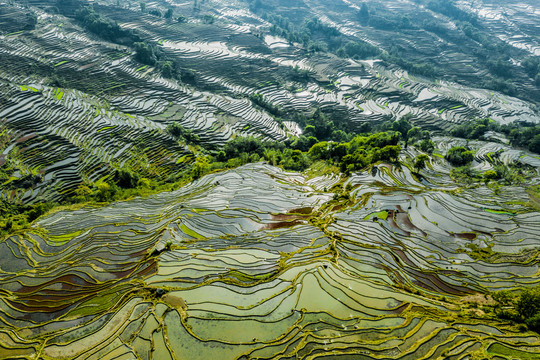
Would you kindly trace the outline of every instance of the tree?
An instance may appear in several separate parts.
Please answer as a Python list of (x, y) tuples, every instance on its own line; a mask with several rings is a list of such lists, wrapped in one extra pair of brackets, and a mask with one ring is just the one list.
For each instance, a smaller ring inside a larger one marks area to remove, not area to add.
[(518, 301), (516, 304), (516, 309), (521, 317), (526, 320), (540, 313), (540, 288), (533, 289), (528, 289), (522, 292)]
[(172, 78), (173, 76), (173, 66), (171, 61), (165, 61), (162, 65), (161, 70), (162, 76), (165, 78)]
[(540, 154), (540, 134), (538, 134), (534, 136), (534, 138), (529, 142), (528, 147), (528, 149), (532, 152)]
[(208, 158), (204, 156), (199, 156), (194, 163), (192, 169), (192, 175), (195, 179), (199, 178), (205, 174), (209, 171), (211, 167)]
[(429, 156), (425, 154), (421, 154), (416, 157), (414, 165), (414, 168), (418, 171), (422, 170), (426, 166), (426, 162), (429, 161)]
[(402, 148), (398, 145), (388, 145), (378, 151), (380, 160), (387, 161), (397, 161), (399, 155)]
[(306, 136), (315, 136), (316, 134), (316, 130), (315, 126), (311, 125), (307, 125), (304, 129), (304, 131), (303, 131)]
[(408, 133), (412, 128), (412, 126), (406, 117), (404, 117), (399, 120), (395, 121), (392, 126), (393, 130), (401, 133), (403, 139), (406, 141), (408, 140)]
[(179, 124), (181, 123), (175, 122), (167, 126), (166, 131), (177, 140), (181, 137), (183, 137), (183, 136), (186, 131), (184, 127)]
[(147, 65), (154, 65), (157, 61), (156, 55), (155, 55), (153, 47), (149, 44), (145, 42), (138, 42), (134, 43), (136, 53), (135, 55), (135, 59), (140, 62)]
[(187, 144), (196, 144), (200, 142), (200, 139), (198, 135), (193, 132), (193, 130), (187, 130), (184, 135), (184, 138)]
[(407, 133), (407, 139), (411, 139), (411, 140), (419, 138), (421, 135), (421, 129), (418, 127), (412, 127)]
[(105, 182), (99, 182), (96, 186), (97, 191), (96, 192), (96, 196), (97, 200), (103, 202), (112, 200), (113, 190), (109, 184)]
[(75, 190), (75, 198), (80, 201), (84, 201), (90, 198), (92, 194), (92, 190), (86, 185), (82, 184)]
[(146, 8), (146, 3), (142, 2), (141, 1), (139, 5), (140, 5), (141, 12), (145, 12)]
[(499, 173), (498, 175), (497, 171), (492, 170), (488, 170), (483, 173), (483, 178), (487, 180), (494, 180), (499, 178)]
[(38, 20), (36, 14), (32, 13), (28, 13), (26, 16), (27, 22), (27, 26), (26, 24), (25, 29), (30, 30), (34, 30)]
[(370, 15), (368, 7), (366, 3), (362, 3), (361, 7), (358, 13), (358, 17), (362, 25), (367, 25), (369, 22)]
[(133, 188), (137, 187), (137, 185), (140, 179), (141, 178), (139, 174), (131, 170), (131, 169), (124, 168), (116, 171), (115, 178), (116, 181), (119, 186), (123, 188)]
[(309, 155), (314, 159), (328, 159), (330, 156), (330, 151), (329, 153), (330, 146), (328, 142), (320, 142), (314, 145), (313, 145), (309, 151)]
[(462, 166), (467, 164), (471, 162), (474, 158), (473, 152), (468, 150), (465, 147), (461, 146), (459, 147), (454, 147), (449, 150), (445, 156), (445, 159), (455, 166)]
[(169, 8), (166, 12), (164, 16), (165, 19), (171, 19), (173, 16), (173, 9), (171, 8)]
[(300, 137), (293, 142), (291, 146), (295, 149), (297, 149), (303, 151), (307, 151), (314, 145), (318, 142), (317, 138), (316, 138), (312, 136), (307, 137), (303, 135), (300, 136)]

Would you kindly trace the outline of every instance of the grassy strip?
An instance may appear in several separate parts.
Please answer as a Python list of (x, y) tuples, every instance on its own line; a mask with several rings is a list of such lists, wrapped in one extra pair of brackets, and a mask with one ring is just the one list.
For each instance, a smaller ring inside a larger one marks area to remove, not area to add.
[(54, 67), (57, 67), (69, 62), (69, 60), (64, 60), (66, 61), (62, 61), (54, 65)]

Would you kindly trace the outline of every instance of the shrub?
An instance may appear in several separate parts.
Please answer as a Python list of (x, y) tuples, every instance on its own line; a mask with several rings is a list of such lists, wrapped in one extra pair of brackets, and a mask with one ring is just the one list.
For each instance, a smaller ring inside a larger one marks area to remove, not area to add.
[(103, 202), (112, 201), (115, 190), (112, 186), (105, 182), (99, 182), (99, 183), (95, 185), (96, 189), (95, 195), (97, 200), (101, 202)]
[(533, 289), (528, 289), (522, 292), (516, 304), (516, 309), (520, 316), (525, 320), (530, 319), (538, 315), (540, 316), (540, 287)]
[(314, 159), (316, 160), (321, 159), (329, 159), (330, 155), (330, 146), (328, 142), (319, 142), (311, 147), (309, 151), (309, 155)]
[(493, 170), (489, 170), (485, 172), (484, 171), (483, 178), (489, 180), (494, 180), (499, 178), (499, 174), (495, 171)]
[(529, 327), (528, 328), (535, 331), (540, 332), (540, 313), (537, 313), (533, 316), (525, 320), (525, 324)]
[(454, 147), (450, 149), (447, 153), (445, 157), (446, 160), (455, 166), (463, 166), (469, 164), (474, 158), (474, 153), (462, 146)]
[(155, 65), (157, 61), (157, 58), (155, 54), (155, 50), (153, 46), (145, 42), (136, 42), (134, 44), (136, 53), (134, 58), (142, 64), (151, 65)]
[(430, 157), (424, 154), (420, 154), (422, 155), (418, 155), (415, 160), (414, 167), (417, 171), (419, 171), (424, 168), (425, 168), (427, 160), (428, 162)]
[(435, 148), (435, 145), (431, 140), (427, 139), (423, 139), (418, 145), (418, 146), (420, 149), (420, 150), (431, 154)]

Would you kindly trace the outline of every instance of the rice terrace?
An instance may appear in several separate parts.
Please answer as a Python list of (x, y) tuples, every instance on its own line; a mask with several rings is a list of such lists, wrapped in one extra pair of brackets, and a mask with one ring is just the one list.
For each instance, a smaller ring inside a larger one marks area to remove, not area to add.
[(408, 360), (483, 360), (540, 359), (540, 2), (531, 0), (0, 0), (0, 359), (191, 360), (267, 359)]

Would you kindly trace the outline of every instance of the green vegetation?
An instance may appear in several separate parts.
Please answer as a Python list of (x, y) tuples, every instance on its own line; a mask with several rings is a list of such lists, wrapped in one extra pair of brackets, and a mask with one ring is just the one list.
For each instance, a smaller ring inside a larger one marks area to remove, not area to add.
[[(339, 169), (346, 174), (364, 169), (370, 165), (382, 161), (397, 161), (401, 148), (398, 144), (400, 137), (399, 132), (384, 132), (363, 136), (358, 135), (346, 142), (324, 141), (320, 142), (314, 137), (305, 138), (310, 144), (305, 151), (300, 139), (286, 142), (262, 141), (253, 137), (237, 137), (225, 144), (223, 150), (217, 151), (211, 147), (207, 149), (199, 145), (200, 139), (192, 130), (187, 130), (176, 122), (167, 127), (166, 131), (179, 142), (192, 145), (196, 155), (194, 161), (183, 171), (168, 179), (153, 178), (129, 165), (119, 166), (111, 177), (92, 183), (83, 183), (60, 204), (40, 204), (33, 206), (20, 206), (5, 204), (0, 221), (6, 229), (2, 235), (27, 228), (32, 221), (52, 208), (61, 204), (86, 203), (104, 204), (114, 201), (127, 199), (137, 196), (146, 196), (154, 193), (173, 189), (211, 172), (237, 167), (245, 164), (264, 160), (271, 164), (288, 170), (303, 171), (316, 163), (326, 169)], [(17, 188), (28, 188), (41, 181), (38, 175), (29, 175), (18, 180), (11, 181), (10, 186)], [(315, 117), (321, 120), (322, 114)], [(321, 161), (327, 165), (322, 166)], [(5, 172), (4, 179), (8, 176)]]
[(300, 24), (291, 21), (287, 18), (280, 15), (264, 12), (262, 17), (273, 24), (270, 30), (272, 34), (282, 37), (291, 42), (301, 43), (311, 52), (324, 52), (329, 51), (343, 57), (350, 57), (358, 59), (363, 59), (375, 57), (381, 54), (381, 51), (376, 47), (366, 42), (356, 39), (350, 39), (343, 35), (335, 28), (329, 26), (323, 23), (316, 17), (311, 18)]
[(31, 223), (42, 215), (46, 213), (56, 205), (50, 202), (33, 205), (14, 204), (0, 199), (0, 239), (3, 238), (9, 234), (15, 233), (20, 231), (28, 229), (30, 223)]
[(228, 166), (240, 165), (249, 162), (255, 162), (263, 158), (271, 164), (277, 166), (281, 166), (285, 169), (299, 171), (303, 171), (316, 161), (322, 160), (333, 166), (339, 166), (342, 172), (349, 174), (354, 171), (362, 170), (371, 164), (381, 161), (396, 161), (401, 149), (399, 145), (399, 134), (392, 132), (387, 132), (364, 136), (357, 136), (348, 142), (319, 142), (315, 141), (307, 151), (303, 151), (297, 148), (298, 140), (292, 143), (270, 142), (264, 142), (252, 137), (237, 137), (226, 144), (223, 150), (218, 153), (214, 159), (218, 162), (226, 162)]
[(514, 123), (505, 125), (501, 125), (490, 119), (486, 118), (482, 119), (477, 119), (457, 126), (450, 131), (450, 135), (468, 139), (483, 139), (485, 135), (488, 131), (498, 132), (504, 134), (509, 140), (511, 145), (518, 147), (525, 148), (532, 152), (539, 153), (540, 155), (540, 126), (538, 125), (524, 122), (522, 123)]
[(152, 66), (156, 64), (157, 60), (156, 53), (156, 47), (145, 42), (137, 42), (133, 44), (135, 48), (136, 53), (134, 58), (141, 63)]
[(131, 30), (124, 30), (114, 21), (97, 13), (92, 7), (82, 6), (75, 12), (75, 17), (81, 24), (84, 27), (89, 31), (108, 41), (126, 45), (130, 45), (140, 40), (139, 36), (135, 34), (135, 32)]
[(495, 309), (495, 313), (499, 318), (511, 320), (520, 323), (526, 324), (528, 328), (537, 332), (540, 332), (540, 285), (533, 288), (523, 290), (519, 293), (515, 291), (503, 291), (494, 293), (493, 298), (497, 303)]
[[(178, 60), (173, 58), (169, 58), (161, 49), (151, 42), (146, 40), (135, 30), (127, 29), (123, 29), (113, 20), (105, 16), (100, 14), (91, 6), (84, 6), (82, 2), (72, 1), (70, 6), (60, 8), (65, 15), (69, 15), (74, 8), (74, 16), (84, 28), (105, 40), (124, 45), (133, 47), (135, 51), (135, 59), (142, 64), (152, 66), (157, 66), (161, 71), (163, 77), (168, 78), (181, 79), (193, 84), (194, 78), (192, 70), (184, 69), (178, 64)], [(149, 11), (149, 14), (156, 16), (161, 17), (161, 11), (154, 9)], [(164, 14), (167, 19), (172, 18), (173, 14), (172, 8)], [(140, 3), (141, 11), (145, 12), (146, 8), (146, 3)], [(57, 79), (57, 86), (61, 86), (64, 81)], [(182, 22), (186, 19), (181, 16), (184, 20), (178, 22)]]
[(169, 125), (166, 129), (167, 132), (178, 141), (182, 141), (188, 144), (196, 144), (200, 142), (199, 136), (195, 134), (192, 130), (188, 130), (181, 126), (179, 123), (175, 122), (175, 123)]
[(429, 160), (429, 156), (425, 154), (421, 154), (421, 155), (416, 156), (414, 164), (414, 168), (418, 171), (419, 171), (426, 167), (426, 164)]
[(459, 147), (454, 147), (449, 150), (448, 151), (445, 156), (445, 159), (455, 166), (461, 166), (469, 164), (474, 158), (474, 153), (462, 146), (457, 146)]
[(419, 149), (423, 151), (431, 154), (435, 148), (435, 144), (430, 140), (428, 139), (424, 139), (415, 145), (419, 148)]

